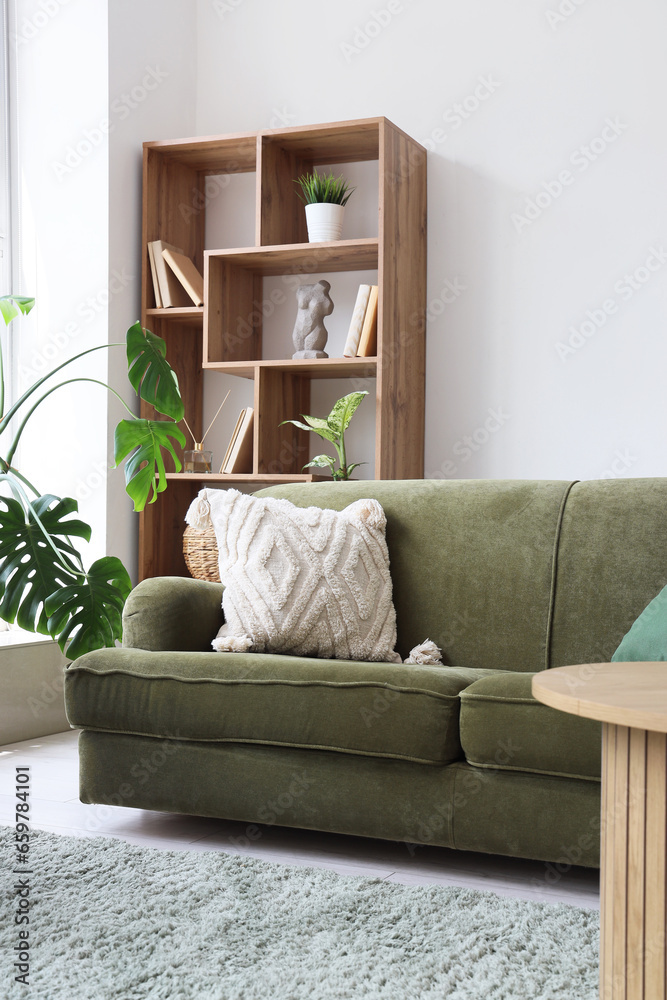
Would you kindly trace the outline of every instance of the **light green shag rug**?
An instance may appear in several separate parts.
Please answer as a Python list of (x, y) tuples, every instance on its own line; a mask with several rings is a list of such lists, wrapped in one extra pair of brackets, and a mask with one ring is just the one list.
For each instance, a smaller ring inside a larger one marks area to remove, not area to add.
[(1, 827), (3, 916), (0, 926), (0, 962), (3, 997), (24, 996), (32, 1000), (363, 1000), (594, 1000), (597, 996), (598, 912), (561, 905), (532, 903), (463, 888), (402, 886), (368, 878), (346, 877), (324, 871), (277, 865), (237, 855), (164, 851), (135, 847), (111, 838), (80, 839), (33, 831), (30, 858), (30, 988), (13, 982), (18, 927), (14, 923), (14, 832)]

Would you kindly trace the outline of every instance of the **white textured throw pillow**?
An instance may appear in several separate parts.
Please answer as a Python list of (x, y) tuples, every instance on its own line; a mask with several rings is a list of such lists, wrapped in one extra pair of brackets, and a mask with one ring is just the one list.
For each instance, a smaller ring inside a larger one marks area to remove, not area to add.
[(201, 490), (185, 518), (194, 528), (205, 528), (212, 521), (217, 540), (225, 622), (212, 644), (217, 651), (253, 651), (371, 661), (402, 662), (394, 648), (396, 641), (396, 619), (385, 534), (386, 519), (381, 505), (374, 499), (359, 499), (340, 512), (316, 507), (300, 508), (285, 499), (251, 497), (234, 490)]

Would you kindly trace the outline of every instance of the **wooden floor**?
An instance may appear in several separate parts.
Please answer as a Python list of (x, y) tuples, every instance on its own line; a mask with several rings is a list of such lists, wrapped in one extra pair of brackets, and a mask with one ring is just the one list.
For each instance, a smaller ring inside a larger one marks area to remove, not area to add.
[(104, 835), (123, 839), (129, 843), (172, 850), (208, 851), (212, 850), (253, 855), (272, 862), (329, 869), (347, 875), (361, 875), (407, 884), (438, 884), (471, 887), (525, 899), (563, 903), (590, 908), (599, 907), (598, 872), (578, 867), (559, 874), (553, 866), (538, 862), (430, 847), (417, 847), (411, 855), (406, 844), (278, 827), (261, 827), (261, 836), (256, 841), (248, 841), (243, 823), (126, 808), (81, 804), (78, 799), (77, 732), (69, 732), (0, 747), (0, 825), (13, 824), (15, 766), (31, 766), (31, 823), (34, 828), (83, 837)]

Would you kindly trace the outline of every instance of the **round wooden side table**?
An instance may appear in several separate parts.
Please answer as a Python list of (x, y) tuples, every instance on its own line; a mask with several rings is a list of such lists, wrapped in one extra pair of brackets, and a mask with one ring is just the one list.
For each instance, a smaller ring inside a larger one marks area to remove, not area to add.
[(667, 895), (666, 891), (667, 821), (667, 663), (658, 662), (584, 664), (551, 669), (537, 674), (532, 681), (533, 696), (550, 707), (602, 722), (601, 913), (600, 996), (603, 1000), (664, 1000), (667, 995), (665, 949)]

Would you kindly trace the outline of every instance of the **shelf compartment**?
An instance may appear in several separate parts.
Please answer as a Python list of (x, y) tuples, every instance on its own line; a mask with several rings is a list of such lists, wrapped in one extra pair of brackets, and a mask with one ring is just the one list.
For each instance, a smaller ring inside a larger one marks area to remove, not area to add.
[(311, 434), (290, 424), (281, 425), (284, 420), (300, 419), (301, 415), (310, 413), (310, 393), (311, 385), (309, 376), (274, 367), (258, 366), (254, 386), (254, 458), (253, 473), (260, 475), (281, 475), (289, 477), (302, 474), (303, 467), (309, 460), (311, 441)]
[(297, 188), (294, 181), (303, 174), (312, 172), (313, 160), (302, 156), (297, 150), (287, 149), (276, 140), (262, 139), (258, 148), (258, 180), (260, 193), (257, 199), (256, 234), (256, 245), (302, 244), (308, 241), (304, 207), (297, 195)]
[(374, 118), (316, 125), (305, 128), (299, 126), (265, 131), (261, 135), (264, 144), (278, 145), (285, 151), (310, 161), (313, 165), (351, 162), (365, 160), (374, 160), (379, 158), (380, 130), (386, 119), (382, 118)]
[(377, 357), (349, 358), (262, 360), (253, 362), (243, 361), (220, 363), (215, 362), (203, 364), (204, 369), (220, 373), (255, 379), (258, 369), (272, 369), (278, 371), (289, 371), (317, 379), (348, 378), (375, 378), (377, 374)]
[(361, 122), (342, 122), (303, 129), (298, 127), (261, 133), (258, 145), (258, 177), (259, 187), (256, 244), (263, 245), (303, 243), (308, 240), (304, 207), (298, 196), (296, 182), (302, 174), (310, 173), (318, 166), (351, 163), (361, 161), (379, 161), (381, 119), (372, 119)]
[(144, 149), (155, 154), (171, 164), (181, 164), (190, 170), (209, 175), (223, 173), (254, 172), (256, 168), (257, 152), (257, 132), (252, 132), (176, 140), (145, 142)]
[(266, 276), (297, 274), (306, 275), (339, 271), (355, 271), (377, 269), (379, 252), (378, 239), (360, 239), (327, 243), (279, 245), (267, 247), (207, 251), (204, 256), (204, 361), (206, 366), (240, 362), (254, 362), (262, 359), (262, 279)]

